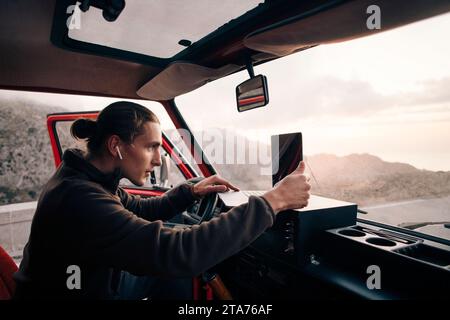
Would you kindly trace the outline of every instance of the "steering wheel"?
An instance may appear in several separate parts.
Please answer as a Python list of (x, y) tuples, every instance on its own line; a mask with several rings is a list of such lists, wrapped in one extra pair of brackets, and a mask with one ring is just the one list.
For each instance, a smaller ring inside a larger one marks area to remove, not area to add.
[[(192, 207), (196, 207), (194, 212), (188, 210), (190, 214), (184, 216), (188, 221), (194, 224), (199, 224), (205, 221), (208, 221), (213, 218), (216, 207), (218, 203), (219, 198), (217, 193), (211, 193), (206, 195), (196, 202)], [(194, 183), (200, 182), (204, 178), (199, 177), (197, 178), (193, 178), (188, 180), (189, 182)]]
[(200, 216), (200, 221), (197, 223), (199, 224), (205, 221), (209, 221), (213, 218), (215, 209), (217, 205), (218, 199), (218, 194), (216, 193), (212, 193), (205, 195), (200, 201), (197, 209), (195, 213), (199, 218)]

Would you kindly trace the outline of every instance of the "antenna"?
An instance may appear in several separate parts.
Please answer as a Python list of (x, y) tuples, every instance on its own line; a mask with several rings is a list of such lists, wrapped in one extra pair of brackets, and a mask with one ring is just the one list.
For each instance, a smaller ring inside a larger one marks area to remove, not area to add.
[(316, 184), (320, 192), (322, 193), (321, 187), (320, 186), (314, 174), (312, 169), (309, 164), (306, 160), (307, 156), (306, 158), (306, 155), (304, 161), (308, 168), (309, 168), (309, 172), (310, 171), (314, 181), (315, 181)]

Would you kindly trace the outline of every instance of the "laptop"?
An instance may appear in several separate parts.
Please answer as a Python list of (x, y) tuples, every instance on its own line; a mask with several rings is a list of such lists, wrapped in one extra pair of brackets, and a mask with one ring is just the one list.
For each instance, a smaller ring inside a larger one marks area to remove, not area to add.
[[(272, 187), (286, 176), (295, 170), (300, 162), (303, 160), (303, 156), (302, 135), (299, 131), (295, 133), (291, 133), (275, 135), (271, 136), (271, 148), (272, 170)], [(268, 190), (242, 190), (244, 191), (221, 193), (218, 194), (220, 198), (226, 207), (233, 207), (247, 202), (250, 195), (261, 196)]]

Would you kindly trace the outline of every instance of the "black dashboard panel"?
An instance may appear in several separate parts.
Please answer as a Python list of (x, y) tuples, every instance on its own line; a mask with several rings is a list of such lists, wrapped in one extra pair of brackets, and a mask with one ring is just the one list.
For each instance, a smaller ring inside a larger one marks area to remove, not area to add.
[[(356, 205), (336, 201), (334, 205), (303, 211), (289, 211), (279, 214), (273, 227), (268, 230), (247, 248), (218, 266), (217, 270), (235, 298), (268, 299), (444, 299), (450, 298), (450, 247), (442, 244), (387, 229), (356, 221)], [(335, 200), (323, 198), (323, 203), (331, 204)]]

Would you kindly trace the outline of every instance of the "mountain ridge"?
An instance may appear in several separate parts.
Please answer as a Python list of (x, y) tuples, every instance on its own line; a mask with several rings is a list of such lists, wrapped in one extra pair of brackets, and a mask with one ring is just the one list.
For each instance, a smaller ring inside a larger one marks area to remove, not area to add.
[[(366, 153), (355, 153), (343, 156), (324, 153), (304, 156), (308, 165), (306, 172), (314, 177), (311, 181), (313, 194), (334, 198), (366, 205), (421, 198), (430, 198), (450, 195), (450, 171), (433, 171), (418, 169), (407, 163), (383, 161), (380, 157)], [(60, 112), (68, 112), (64, 108), (33, 103), (25, 100), (2, 100), (0, 104), (0, 204), (5, 204), (36, 200), (43, 186), (55, 170), (53, 156), (47, 131), (46, 114)], [(242, 189), (261, 190), (271, 188), (271, 176), (260, 174), (260, 165), (252, 164), (216, 164), (214, 165), (223, 177)], [(249, 151), (249, 139), (233, 134), (237, 138), (246, 140), (246, 152)], [(64, 123), (60, 127), (67, 131), (70, 123)], [(71, 141), (70, 135), (66, 132), (63, 139)]]

